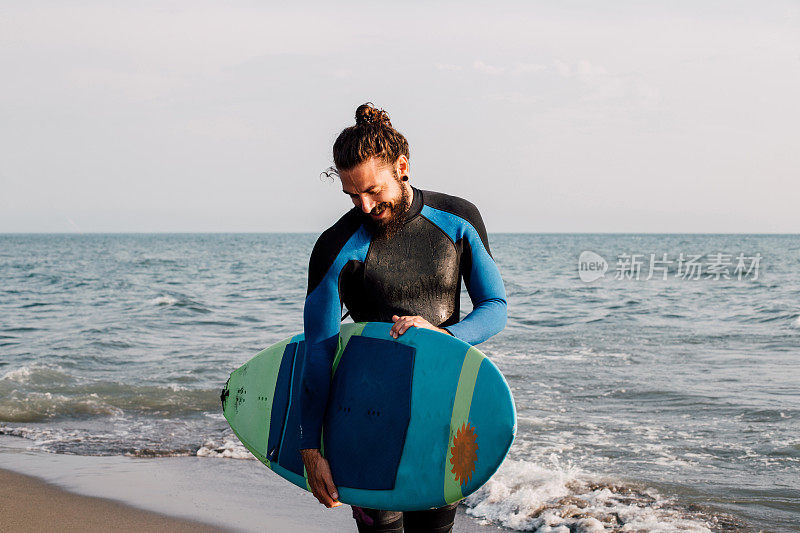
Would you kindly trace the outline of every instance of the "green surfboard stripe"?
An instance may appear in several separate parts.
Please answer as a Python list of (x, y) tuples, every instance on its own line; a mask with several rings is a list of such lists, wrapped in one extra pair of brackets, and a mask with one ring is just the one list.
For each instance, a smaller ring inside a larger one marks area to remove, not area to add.
[(334, 358), (331, 375), (336, 371), (343, 352), (351, 336), (360, 336), (367, 323), (361, 322), (363, 323), (347, 324), (340, 329), (340, 335), (338, 341), (337, 351)]
[(449, 439), (445, 464), (444, 493), (445, 500), (448, 504), (463, 499), (461, 485), (456, 479), (455, 475), (452, 471), (451, 462), (453, 441), (457, 431), (468, 419), (471, 403), (478, 372), (481, 364), (486, 357), (472, 346), (467, 351), (463, 362), (455, 396), (451, 418)]

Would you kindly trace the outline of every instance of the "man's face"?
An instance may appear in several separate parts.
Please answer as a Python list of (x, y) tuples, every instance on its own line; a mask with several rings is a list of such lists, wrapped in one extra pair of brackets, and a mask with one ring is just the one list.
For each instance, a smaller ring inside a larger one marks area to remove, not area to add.
[(350, 196), (355, 206), (359, 208), (368, 219), (370, 227), (380, 235), (389, 237), (395, 234), (403, 224), (405, 213), (410, 205), (410, 198), (405, 183), (400, 180), (395, 168), (386, 165), (380, 160), (374, 157), (355, 168), (339, 172), (344, 193)]

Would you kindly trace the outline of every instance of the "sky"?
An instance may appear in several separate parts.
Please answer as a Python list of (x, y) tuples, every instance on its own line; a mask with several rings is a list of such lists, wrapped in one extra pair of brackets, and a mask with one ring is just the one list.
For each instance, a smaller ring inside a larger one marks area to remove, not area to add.
[(0, 232), (322, 232), (353, 205), (338, 183), (319, 176), (332, 162), (331, 147), (340, 130), (354, 123), (355, 107), (368, 101), (386, 110), (411, 145), (411, 184), (465, 198), (477, 205), (490, 232), (800, 233), (800, 2), (683, 1), (667, 2), (348, 2), (302, 3), (173, 1), (101, 2), (0, 2)]

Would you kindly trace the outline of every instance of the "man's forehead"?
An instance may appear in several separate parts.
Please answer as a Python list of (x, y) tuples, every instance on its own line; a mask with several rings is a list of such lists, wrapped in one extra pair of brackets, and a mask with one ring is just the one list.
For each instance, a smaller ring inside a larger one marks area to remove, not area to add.
[(340, 173), (340, 177), (342, 185), (342, 190), (347, 193), (366, 193), (389, 182), (393, 176), (390, 168), (384, 167), (376, 170), (376, 172), (368, 171), (363, 171), (355, 173)]
[(379, 187), (381, 183), (373, 182), (364, 184), (360, 184), (356, 185), (351, 183), (349, 184), (343, 181), (342, 182), (342, 188), (343, 192), (348, 193), (366, 193), (371, 192)]

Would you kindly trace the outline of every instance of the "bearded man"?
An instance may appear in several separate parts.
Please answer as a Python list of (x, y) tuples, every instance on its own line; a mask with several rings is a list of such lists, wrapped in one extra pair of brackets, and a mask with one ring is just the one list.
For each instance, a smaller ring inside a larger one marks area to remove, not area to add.
[[(500, 273), (490, 253), (486, 231), (477, 207), (460, 197), (414, 188), (410, 183), (409, 148), (405, 137), (393, 128), (386, 112), (366, 103), (356, 110), (356, 125), (344, 129), (333, 145), (335, 172), (340, 178), (343, 189), (355, 206), (319, 237), (310, 257), (307, 295), (303, 312), (306, 347), (302, 377), (300, 451), (306, 469), (309, 487), (319, 502), (330, 508), (341, 504), (328, 462), (320, 452), (321, 428), (329, 394), (332, 364), (337, 346), (343, 304), (356, 322), (393, 322), (390, 333), (396, 339), (412, 327), (432, 329), (456, 337), (473, 345), (484, 341), (504, 328), (507, 316), (505, 291)], [(402, 531), (451, 532), (458, 503), (435, 509), (403, 512), (352, 507), (359, 532), (398, 532)], [(473, 311), (460, 320), (460, 295), (462, 278), (472, 301)]]

